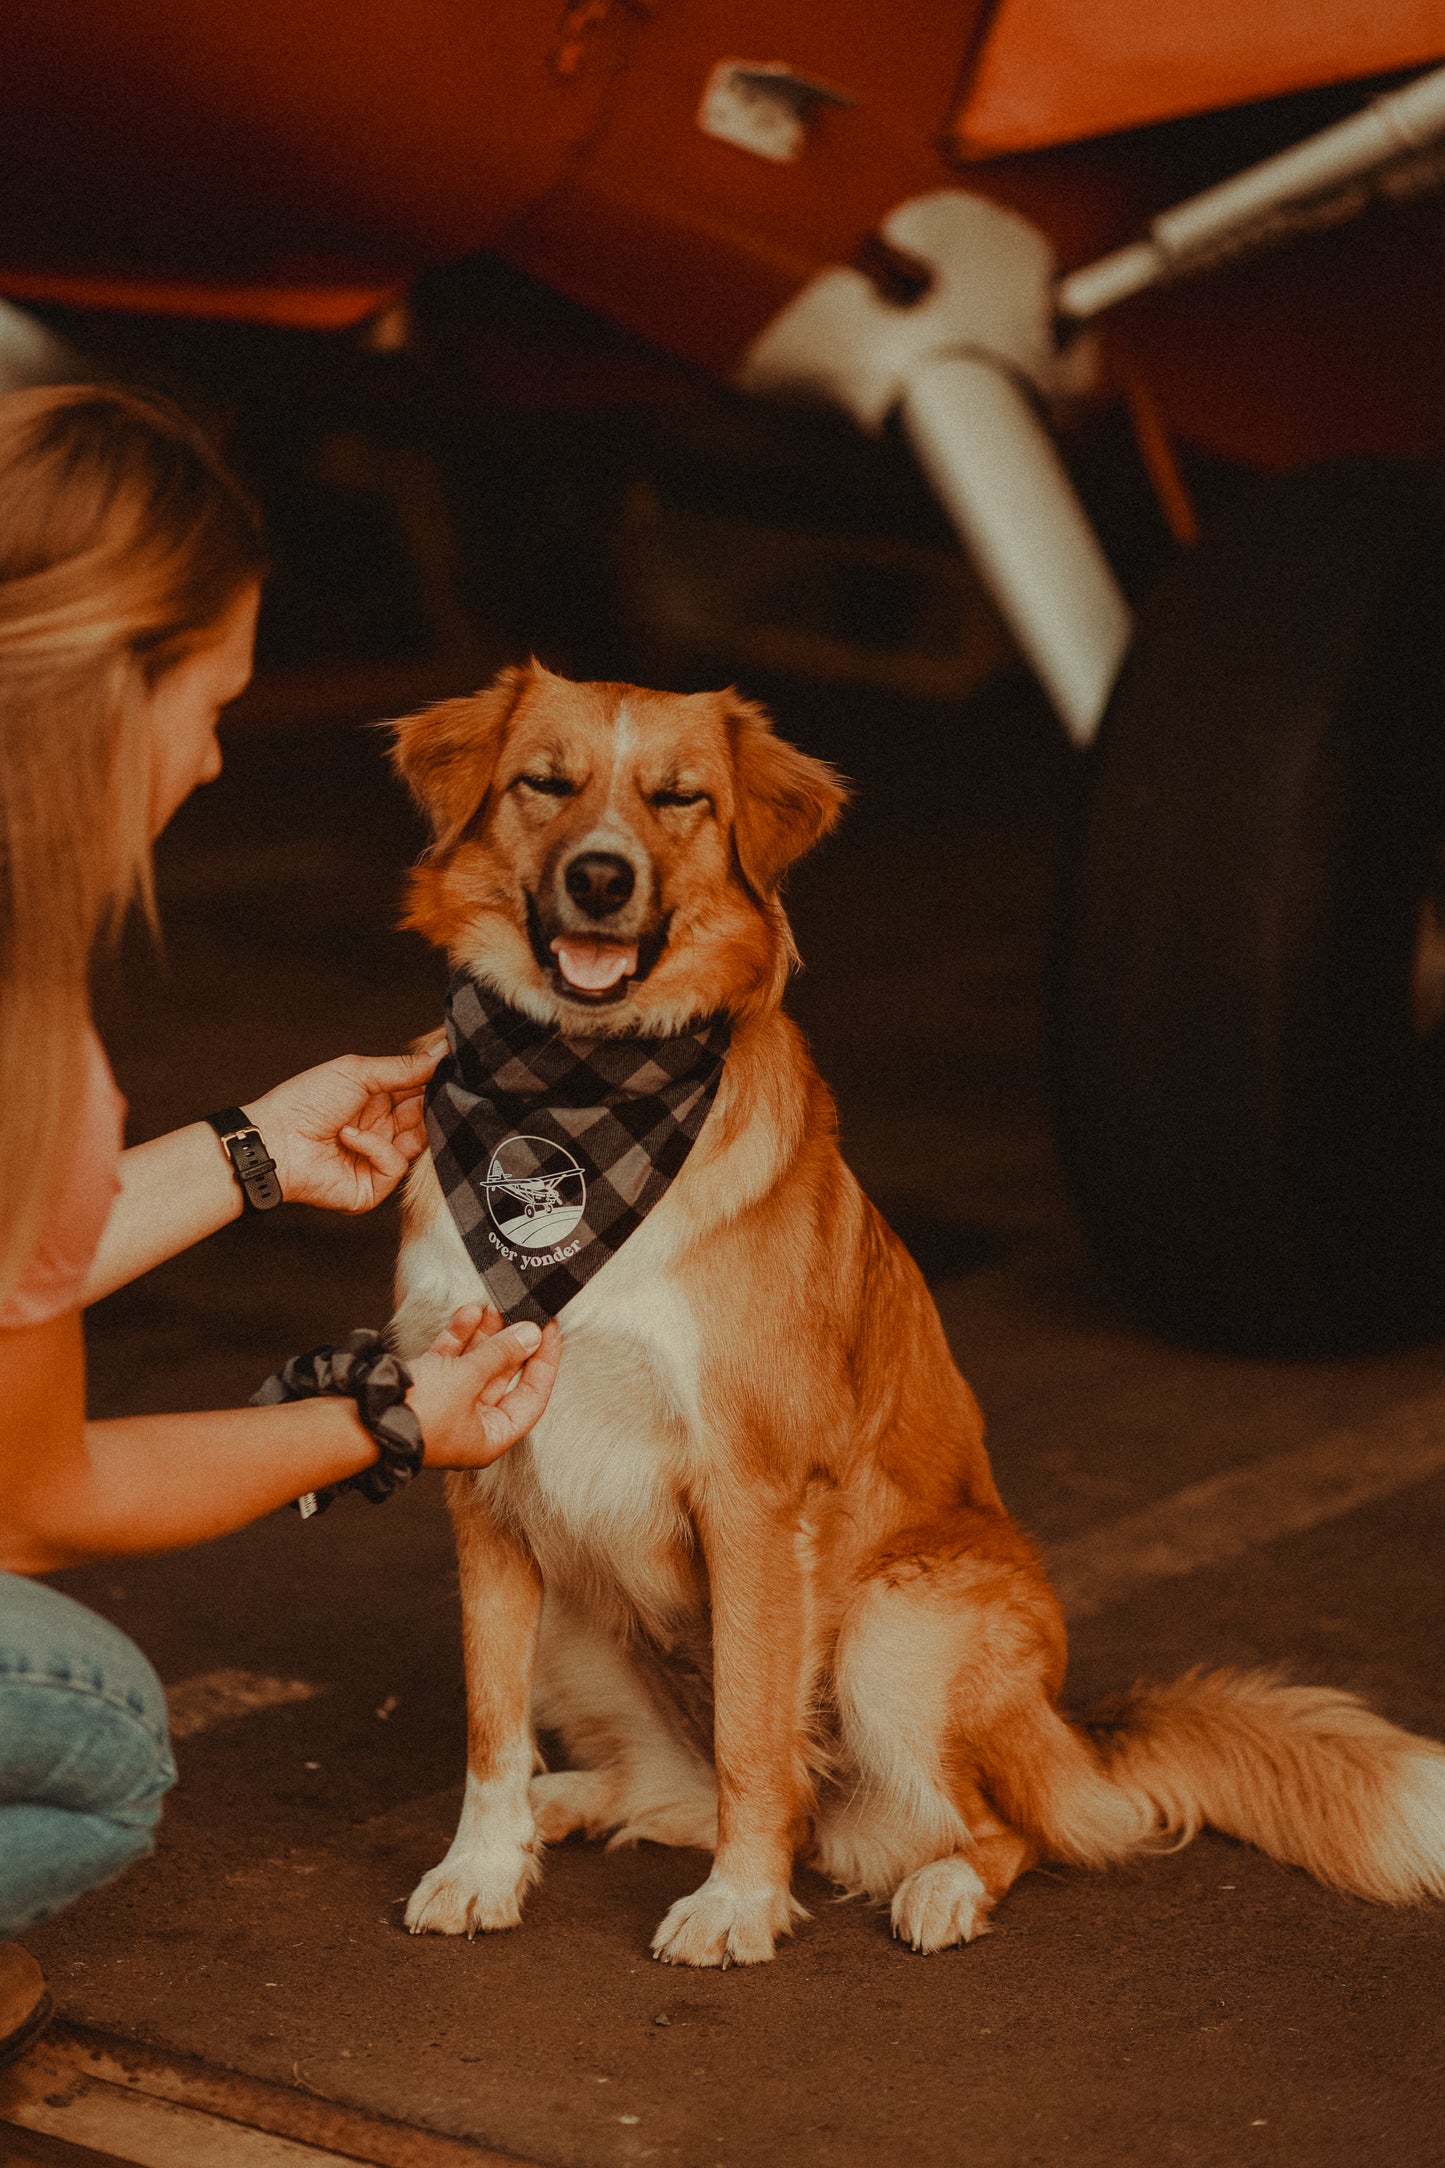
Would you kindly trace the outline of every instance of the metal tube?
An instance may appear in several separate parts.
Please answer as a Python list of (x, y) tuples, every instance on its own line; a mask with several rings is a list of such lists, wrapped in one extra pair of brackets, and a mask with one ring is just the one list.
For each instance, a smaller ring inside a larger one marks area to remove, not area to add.
[(900, 412), (915, 451), (1019, 644), (1075, 743), (1088, 743), (1096, 731), (1133, 632), (1131, 613), (1050, 438), (1027, 394), (1004, 369), (984, 356), (945, 351), (915, 366), (905, 386)]
[(1062, 278), (1055, 292), (1058, 314), (1073, 321), (1086, 321), (1245, 234), (1254, 225), (1289, 206), (1319, 200), (1427, 148), (1445, 136), (1445, 68), (1437, 69), (1370, 103), (1357, 114), (1154, 217), (1144, 238)]
[(1055, 298), (1058, 316), (1072, 323), (1085, 323), (1165, 278), (1170, 267), (1161, 249), (1151, 240), (1138, 240), (1062, 278), (1056, 287)]

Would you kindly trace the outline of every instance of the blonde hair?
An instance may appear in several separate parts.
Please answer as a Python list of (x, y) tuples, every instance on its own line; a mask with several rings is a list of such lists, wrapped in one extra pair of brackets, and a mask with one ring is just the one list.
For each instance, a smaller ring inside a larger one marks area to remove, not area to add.
[(81, 384), (0, 395), (0, 1301), (11, 1290), (32, 1254), (64, 1177), (78, 1112), (91, 961), (99, 935), (116, 929), (137, 898), (153, 917), (150, 846), (151, 755), (147, 731), (146, 695), (166, 671), (201, 647), (265, 564), (259, 516), (199, 430), (169, 401), (114, 387)]

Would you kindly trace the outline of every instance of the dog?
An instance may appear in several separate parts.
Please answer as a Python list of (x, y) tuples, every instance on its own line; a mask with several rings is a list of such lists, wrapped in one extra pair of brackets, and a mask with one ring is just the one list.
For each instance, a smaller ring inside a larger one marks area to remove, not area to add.
[[(712, 1851), (710, 1874), (662, 1918), (651, 1947), (661, 1960), (702, 1967), (765, 1961), (802, 1915), (790, 1885), (799, 1852), (842, 1890), (889, 1902), (894, 1933), (921, 1953), (975, 1940), (1013, 1880), (1042, 1859), (1095, 1868), (1190, 1839), (1207, 1823), (1366, 1898), (1396, 1902), (1445, 1893), (1445, 1748), (1388, 1724), (1349, 1694), (1223, 1671), (1139, 1690), (1090, 1726), (1060, 1711), (1066, 1647), (1062, 1614), (1035, 1548), (1006, 1513), (989, 1468), (982, 1419), (917, 1268), (841, 1160), (832, 1101), (781, 998), (796, 957), (779, 887), (788, 868), (835, 825), (847, 793), (831, 769), (779, 739), (762, 709), (731, 692), (680, 696), (618, 684), (574, 684), (534, 664), (394, 725), (393, 760), (431, 822), (432, 846), (413, 878), (406, 920), (518, 1012), (569, 1037), (673, 1034), (724, 1013), (733, 1035), (717, 1095), (691, 1154), (659, 1203), (563, 1311), (564, 1357), (548, 1411), (529, 1439), (486, 1470), (447, 1478), (460, 1569), (468, 1706), (466, 1795), (454, 1843), (409, 1900), (410, 1930), (470, 1934), (515, 1926), (546, 1845), (575, 1834)], [(402, 1356), (424, 1347), (457, 1304), (478, 1299), (478, 1277), (425, 1156), (409, 1179), (392, 1338)], [(540, 1769), (535, 1726), (561, 1738), (568, 1767)]]

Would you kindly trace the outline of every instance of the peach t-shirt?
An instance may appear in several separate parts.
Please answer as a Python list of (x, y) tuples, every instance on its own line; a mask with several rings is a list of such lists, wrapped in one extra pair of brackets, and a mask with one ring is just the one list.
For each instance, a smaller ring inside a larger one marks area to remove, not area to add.
[(0, 1329), (40, 1324), (79, 1306), (85, 1283), (120, 1183), (118, 1165), (123, 1143), (126, 1104), (116, 1085), (103, 1046), (92, 1028), (87, 1034), (83, 1057), (86, 1067), (82, 1104), (69, 1168), (39, 1242), (10, 1295), (0, 1305)]

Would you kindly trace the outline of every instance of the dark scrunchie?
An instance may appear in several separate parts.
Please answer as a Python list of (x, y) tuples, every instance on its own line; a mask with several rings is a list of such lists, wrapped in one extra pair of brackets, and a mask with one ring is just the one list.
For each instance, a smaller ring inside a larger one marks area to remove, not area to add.
[(379, 1449), (376, 1463), (340, 1483), (306, 1494), (307, 1503), (296, 1501), (304, 1515), (325, 1510), (340, 1491), (351, 1487), (378, 1505), (422, 1469), (424, 1447), (419, 1421), (404, 1399), (414, 1380), (404, 1364), (387, 1348), (378, 1333), (366, 1329), (354, 1331), (341, 1347), (324, 1346), (293, 1358), (254, 1393), (251, 1405), (264, 1406), (324, 1396), (349, 1396), (355, 1400), (360, 1418)]

